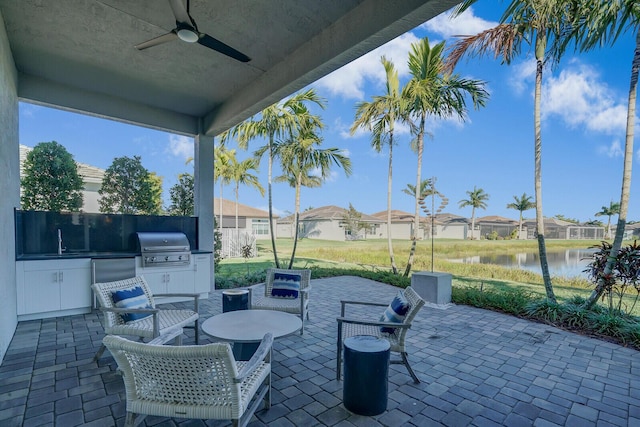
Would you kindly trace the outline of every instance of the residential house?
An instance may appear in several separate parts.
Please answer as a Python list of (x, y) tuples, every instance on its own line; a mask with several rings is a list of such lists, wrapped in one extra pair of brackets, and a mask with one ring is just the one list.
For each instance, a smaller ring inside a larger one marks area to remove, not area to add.
[[(470, 225), (470, 221), (468, 218), (453, 214), (447, 213), (442, 213), (434, 215), (433, 219), (434, 238), (460, 239), (464, 240), (466, 238)], [(427, 231), (431, 228), (431, 217), (427, 217), (425, 221)], [(431, 237), (427, 235), (426, 237)]]
[[(99, 196), (98, 191), (100, 190), (103, 178), (104, 178), (105, 170), (84, 163), (76, 162), (79, 176), (82, 178), (83, 184), (83, 188), (82, 192), (83, 196), (83, 204), (81, 210), (88, 213), (95, 213), (99, 212)], [(24, 163), (28, 154), (33, 148), (20, 144), (20, 178), (22, 179), (24, 172)]]
[[(414, 227), (414, 214), (413, 214), (399, 210), (391, 210), (391, 226), (390, 228), (392, 239), (403, 239), (407, 240), (412, 238)], [(376, 237), (383, 238), (387, 238), (388, 234), (387, 219), (387, 211), (385, 210), (370, 215), (384, 222), (380, 224), (378, 236)], [(425, 237), (425, 231), (422, 226), (419, 233), (420, 240)]]
[[(554, 218), (544, 218), (545, 236), (546, 239), (576, 239), (599, 240), (604, 238), (605, 231), (605, 227), (585, 224), (578, 224)], [(527, 229), (527, 239), (536, 239), (536, 220), (533, 219), (523, 222)]]
[[(246, 245), (251, 245), (254, 257), (257, 254), (255, 244), (255, 240), (263, 240), (270, 239), (269, 218), (268, 212), (263, 210), (222, 198), (214, 198), (214, 214), (221, 234), (222, 248), (221, 253), (223, 258), (241, 256), (241, 248)], [(237, 214), (237, 232), (236, 229), (236, 212)]]
[[(299, 220), (299, 238), (305, 238), (342, 241), (364, 239), (372, 237), (379, 237), (381, 224), (385, 222), (371, 215), (361, 214), (360, 223), (364, 226), (356, 233), (351, 232), (345, 225), (345, 217), (348, 213), (348, 210), (337, 206), (325, 206), (300, 213)], [(276, 234), (282, 237), (293, 237), (295, 228), (295, 215), (290, 215), (279, 220), (277, 224), (277, 230)]]
[(476, 218), (475, 223), (476, 231), (475, 229), (474, 238), (486, 239), (487, 238), (509, 238), (515, 230), (517, 234), (519, 222), (511, 219), (495, 215), (491, 215), (478, 218)]
[[(433, 217), (429, 216), (420, 218), (420, 229), (418, 235), (418, 239), (430, 239), (431, 235), (431, 230), (433, 229), (434, 238), (464, 239), (466, 235), (468, 227), (468, 219), (457, 215), (445, 213), (440, 213)], [(392, 239), (411, 239), (414, 227), (414, 214), (398, 210), (392, 210), (391, 227)], [(383, 238), (387, 238), (387, 211), (380, 211), (371, 215), (383, 221), (380, 227), (380, 232), (377, 237)]]

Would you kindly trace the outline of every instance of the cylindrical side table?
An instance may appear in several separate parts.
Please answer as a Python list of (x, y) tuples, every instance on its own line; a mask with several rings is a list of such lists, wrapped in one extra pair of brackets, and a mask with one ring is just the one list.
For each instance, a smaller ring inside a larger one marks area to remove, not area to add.
[(249, 291), (240, 289), (230, 289), (222, 291), (222, 298), (223, 312), (226, 312), (240, 310), (247, 310), (249, 302)]
[(344, 340), (344, 368), (343, 401), (345, 408), (357, 414), (370, 416), (380, 414), (386, 410), (388, 397), (388, 374), (390, 351), (390, 345), (387, 340), (371, 336), (353, 336)]

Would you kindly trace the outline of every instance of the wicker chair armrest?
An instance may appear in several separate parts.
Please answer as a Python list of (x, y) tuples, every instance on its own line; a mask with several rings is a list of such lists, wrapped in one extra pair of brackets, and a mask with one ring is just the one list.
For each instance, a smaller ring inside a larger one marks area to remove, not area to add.
[(337, 320), (340, 328), (342, 323), (355, 324), (362, 325), (366, 325), (401, 329), (409, 329), (411, 326), (411, 324), (407, 323), (386, 322), (365, 320), (340, 317), (335, 320)]
[(341, 316), (344, 317), (345, 315), (345, 310), (347, 305), (354, 305), (378, 307), (386, 307), (389, 305), (388, 304), (372, 302), (355, 301), (347, 300), (341, 300)]
[(161, 294), (153, 294), (154, 298), (159, 297), (188, 297), (198, 299), (201, 295), (197, 293), (163, 293)]
[(160, 326), (159, 319), (158, 315), (161, 310), (156, 308), (127, 308), (105, 307), (101, 307), (101, 311), (110, 312), (119, 314), (126, 313), (150, 313), (153, 317), (153, 334), (154, 338), (160, 336)]
[(249, 361), (247, 362), (234, 380), (235, 383), (240, 383), (247, 377), (264, 361), (270, 362), (271, 354), (271, 350), (273, 342), (273, 335), (270, 333), (266, 333), (259, 346)]
[(193, 298), (194, 308), (194, 310), (197, 314), (199, 311), (199, 302), (200, 294), (196, 293), (163, 293), (161, 294), (154, 294), (154, 298), (176, 297), (180, 297)]
[(156, 308), (128, 308), (106, 307), (100, 307), (101, 311), (117, 313), (117, 314), (136, 313), (145, 313), (156, 314), (161, 310)]

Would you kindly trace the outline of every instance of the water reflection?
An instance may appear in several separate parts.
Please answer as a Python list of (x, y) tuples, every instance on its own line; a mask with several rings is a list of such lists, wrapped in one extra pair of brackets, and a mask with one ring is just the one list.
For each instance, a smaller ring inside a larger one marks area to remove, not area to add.
[[(572, 277), (587, 277), (583, 271), (589, 262), (595, 249), (566, 249), (568, 250), (547, 252), (550, 274), (555, 276)], [(480, 255), (459, 259), (453, 259), (449, 261), (473, 264), (492, 264), (512, 268), (528, 270), (541, 274), (539, 256), (538, 251), (534, 253), (522, 253), (506, 255)]]

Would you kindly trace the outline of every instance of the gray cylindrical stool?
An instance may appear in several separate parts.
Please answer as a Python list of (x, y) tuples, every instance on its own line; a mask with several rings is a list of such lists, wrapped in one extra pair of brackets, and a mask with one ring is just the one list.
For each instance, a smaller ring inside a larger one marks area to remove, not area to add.
[(223, 312), (227, 312), (239, 310), (247, 310), (249, 302), (249, 290), (233, 289), (228, 290), (224, 290), (222, 293), (222, 298)]
[(380, 414), (386, 410), (388, 397), (388, 374), (390, 351), (390, 345), (387, 340), (371, 336), (355, 336), (344, 339), (344, 368), (343, 401), (345, 408), (357, 414), (370, 416)]

